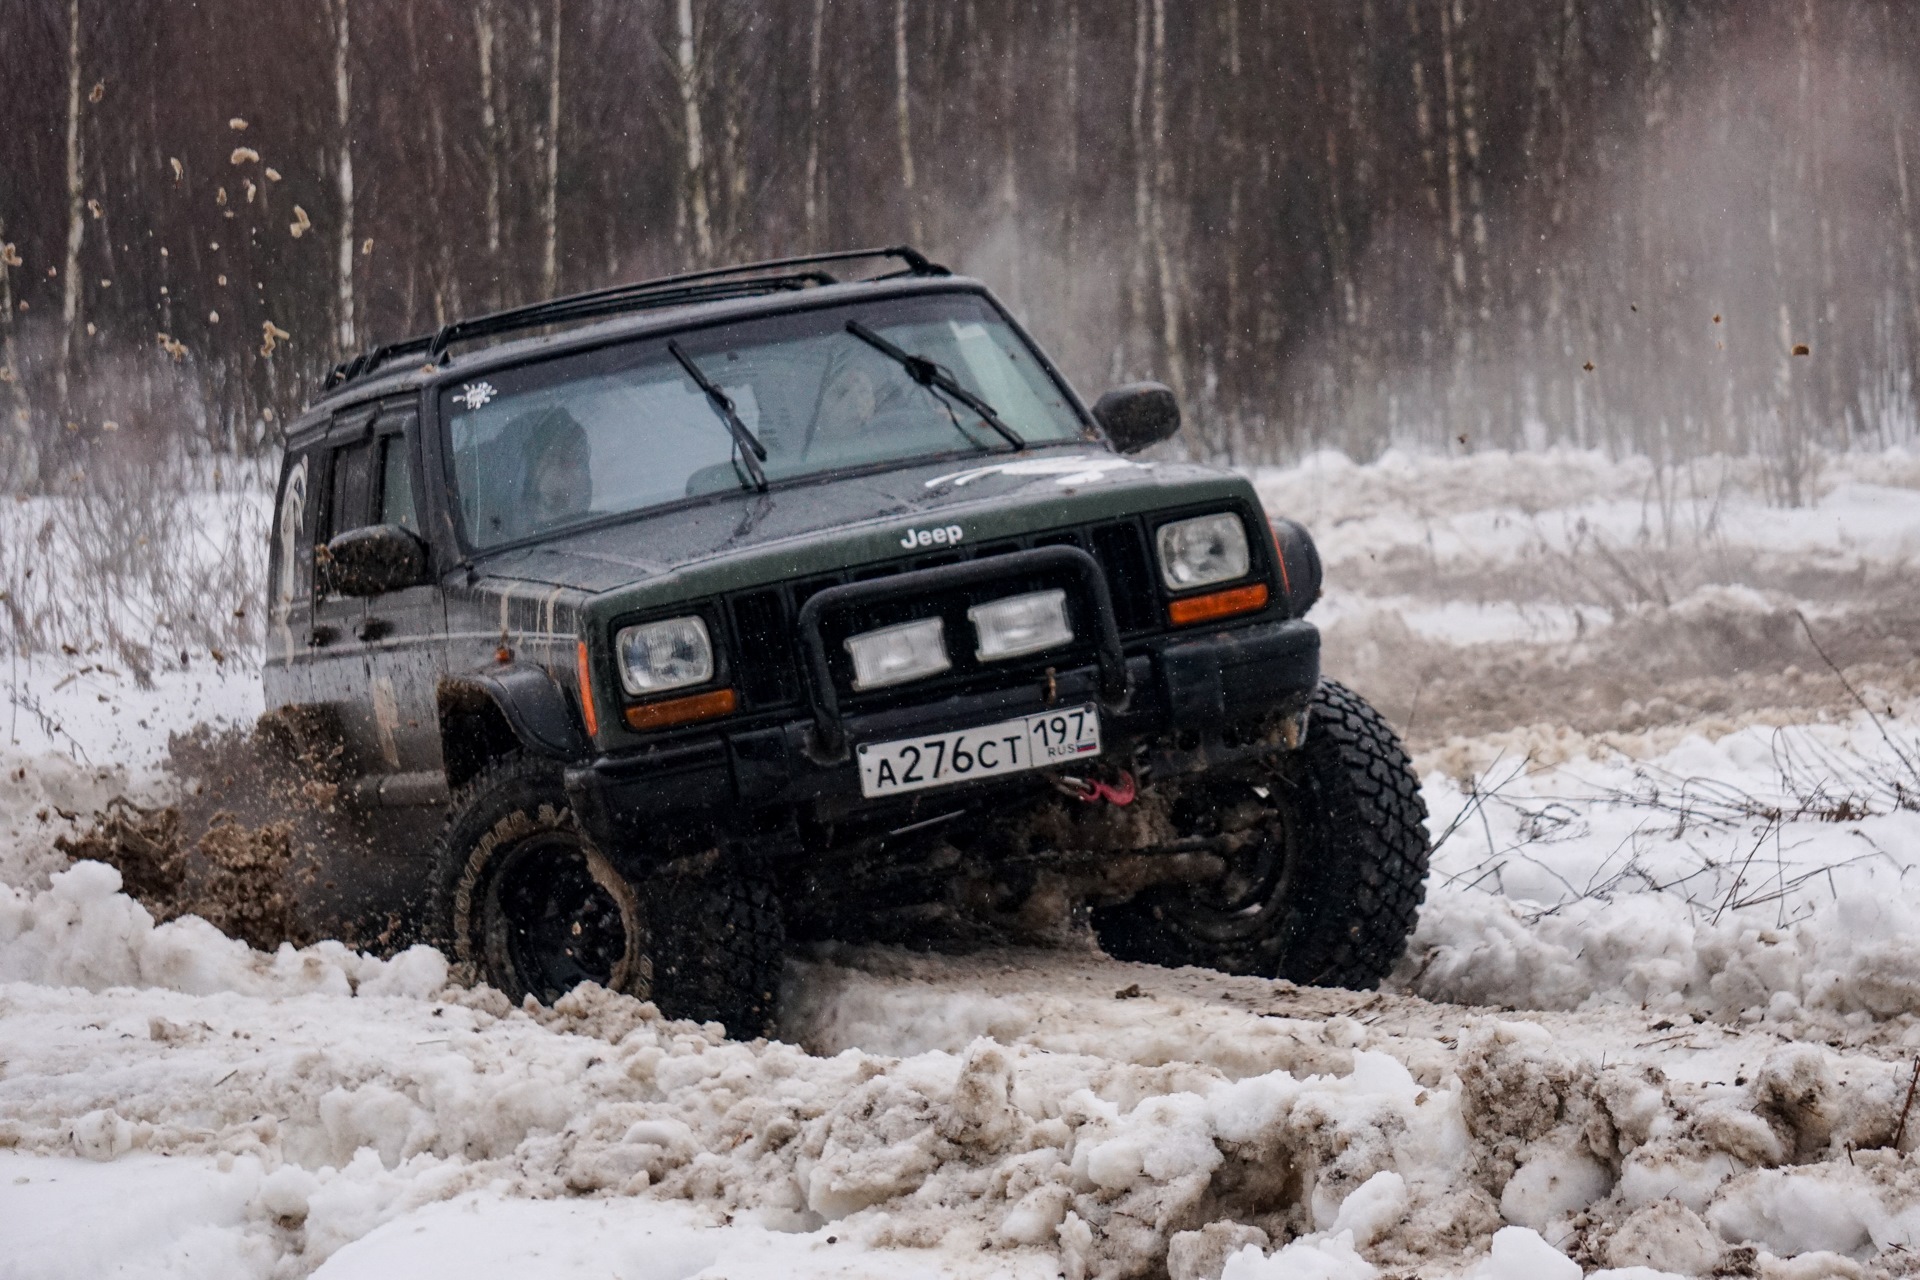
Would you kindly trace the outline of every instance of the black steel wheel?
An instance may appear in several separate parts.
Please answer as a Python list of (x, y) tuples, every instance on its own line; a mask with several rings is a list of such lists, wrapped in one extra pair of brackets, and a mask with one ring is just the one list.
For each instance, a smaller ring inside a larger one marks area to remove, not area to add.
[(1199, 779), (1176, 807), (1176, 817), (1194, 834), (1234, 833), (1241, 838), (1221, 877), (1189, 884), (1159, 886), (1126, 903), (1094, 912), (1094, 931), (1104, 949), (1115, 958), (1289, 979), (1304, 984), (1371, 989), (1389, 972), (1404, 950), (1424, 897), (1429, 848), (1425, 808), (1407, 753), (1382, 717), (1359, 696), (1335, 682), (1323, 682), (1311, 705), (1309, 734), (1301, 748), (1258, 770)]
[(521, 755), (490, 764), (463, 789), (439, 841), (434, 879), (440, 940), (463, 971), (519, 1000), (528, 995), (549, 1004), (584, 981), (655, 1002), (666, 1017), (720, 1023), (735, 1037), (751, 1037), (771, 1030), (784, 960), (783, 917), (770, 880), (744, 870), (714, 851), (630, 881), (585, 834), (566, 798), (557, 766)]
[(517, 1001), (530, 994), (548, 1004), (584, 981), (647, 999), (652, 989), (650, 930), (638, 892), (585, 835), (564, 795), (557, 770), (547, 763), (516, 755), (484, 769), (463, 792), (441, 836), (435, 876), (441, 931), (456, 963)]

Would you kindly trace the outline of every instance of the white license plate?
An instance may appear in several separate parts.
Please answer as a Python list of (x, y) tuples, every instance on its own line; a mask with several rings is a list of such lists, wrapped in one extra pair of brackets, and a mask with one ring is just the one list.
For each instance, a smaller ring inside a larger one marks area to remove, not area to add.
[(868, 798), (893, 795), (980, 778), (1024, 771), (1097, 755), (1101, 749), (1097, 707), (1089, 704), (1051, 711), (961, 731), (858, 746), (862, 795)]

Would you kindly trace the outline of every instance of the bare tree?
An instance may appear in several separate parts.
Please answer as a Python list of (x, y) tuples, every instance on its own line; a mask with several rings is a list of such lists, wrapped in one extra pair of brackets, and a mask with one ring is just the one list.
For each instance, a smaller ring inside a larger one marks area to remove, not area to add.
[(350, 0), (332, 0), (334, 39), (333, 75), (336, 103), (337, 141), (336, 182), (338, 205), (335, 349), (343, 357), (356, 348), (354, 280), (354, 181), (351, 127), (353, 102), (350, 69)]
[(79, 0), (69, 0), (68, 69), (66, 143), (66, 171), (67, 223), (58, 361), (55, 369), (58, 408), (63, 420), (71, 417), (72, 411), (71, 382), (73, 345), (81, 298), (80, 255), (85, 235), (85, 220), (81, 128), (81, 33)]
[(684, 162), (682, 207), (691, 224), (695, 260), (704, 265), (712, 260), (714, 248), (704, 165), (699, 86), (699, 67), (692, 0), (677, 0), (677, 30), (676, 63), (678, 93), (683, 115)]
[(1149, 221), (1159, 301), (1163, 345), (1169, 383), (1177, 396), (1185, 400), (1187, 388), (1182, 357), (1181, 324), (1182, 290), (1176, 276), (1169, 244), (1166, 213), (1172, 186), (1172, 156), (1167, 141), (1168, 126), (1166, 80), (1167, 55), (1166, 42), (1165, 0), (1152, 0), (1152, 141), (1153, 171)]
[(822, 50), (826, 0), (814, 0), (811, 21), (808, 72), (808, 93), (807, 150), (804, 185), (804, 225), (806, 241), (809, 247), (818, 247), (817, 229), (819, 221), (819, 162), (822, 107)]
[(919, 203), (917, 197), (910, 109), (910, 93), (908, 43), (908, 0), (894, 0), (894, 28), (895, 113), (902, 184), (911, 238), (917, 243), (924, 239)]
[(493, 0), (478, 0), (474, 11), (480, 96), (481, 142), (486, 172), (484, 217), (487, 260), (491, 273), (490, 293), (495, 305), (499, 305), (498, 260), (501, 248), (501, 171), (498, 122), (496, 118), (494, 56), (495, 33)]
[[(313, 6), (198, 0), (158, 22), (120, 20), (152, 8), (62, 0), (14, 7), (0, 87), (0, 218), (29, 268), (0, 272), (15, 381), (0, 399), (27, 407), (47, 465), (96, 446), (64, 423), (138, 419), (185, 448), (260, 449), (332, 360), (377, 336), (566, 285), (589, 261), (606, 277), (907, 236), (990, 277), (1082, 382), (1158, 373), (1185, 393), (1189, 448), (1256, 462), (1327, 442), (1364, 454), (1393, 441), (1461, 447), (1558, 440), (1651, 452), (1699, 447), (1803, 453), (1852, 438), (1865, 414), (1885, 442), (1920, 438), (1920, 143), (1920, 31), (1893, 0), (1640, 0), (1628, 5), (1402, 0), (1018, 5), (1007, 0), (766, 0), (750, 7), (677, 0), (330, 0)], [(261, 353), (264, 323), (293, 335)]]
[(542, 279), (542, 293), (549, 298), (555, 294), (557, 285), (557, 204), (560, 138), (561, 78), (561, 0), (553, 0), (552, 25), (548, 87), (545, 162), (545, 192), (542, 210), (544, 233)]

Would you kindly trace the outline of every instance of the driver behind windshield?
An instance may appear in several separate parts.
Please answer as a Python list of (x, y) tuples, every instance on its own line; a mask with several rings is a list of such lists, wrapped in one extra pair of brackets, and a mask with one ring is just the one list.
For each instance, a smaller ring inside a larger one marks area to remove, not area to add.
[(522, 452), (523, 465), (520, 507), (528, 534), (570, 523), (589, 513), (593, 489), (590, 446), (584, 429), (565, 408), (555, 407), (514, 425), (524, 429)]
[(803, 453), (804, 458), (850, 451), (867, 431), (901, 425), (877, 420), (896, 418), (905, 409), (903, 391), (896, 378), (876, 373), (861, 356), (836, 353), (825, 375), (811, 429)]

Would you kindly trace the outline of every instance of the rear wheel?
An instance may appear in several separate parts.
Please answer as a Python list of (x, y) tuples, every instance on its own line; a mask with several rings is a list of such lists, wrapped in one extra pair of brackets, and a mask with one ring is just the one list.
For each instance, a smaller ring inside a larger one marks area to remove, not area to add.
[(1233, 833), (1241, 837), (1222, 877), (1197, 883), (1161, 886), (1119, 906), (1094, 912), (1094, 928), (1103, 947), (1116, 958), (1282, 978), (1305, 984), (1371, 989), (1387, 974), (1403, 951), (1423, 899), (1429, 849), (1425, 808), (1406, 752), (1384, 720), (1360, 697), (1337, 683), (1323, 682), (1312, 703), (1308, 737), (1300, 749), (1252, 774), (1202, 779), (1185, 796), (1175, 815), (1195, 834)]
[(529, 994), (547, 1004), (586, 981), (654, 1002), (669, 1017), (721, 1022), (733, 1036), (761, 1035), (772, 1021), (783, 954), (780, 911), (769, 885), (714, 857), (635, 883), (620, 873), (581, 828), (562, 788), (559, 770), (548, 762), (514, 755), (483, 770), (461, 794), (443, 831), (436, 854), (435, 885), (439, 931), (455, 962), (518, 1002)]

